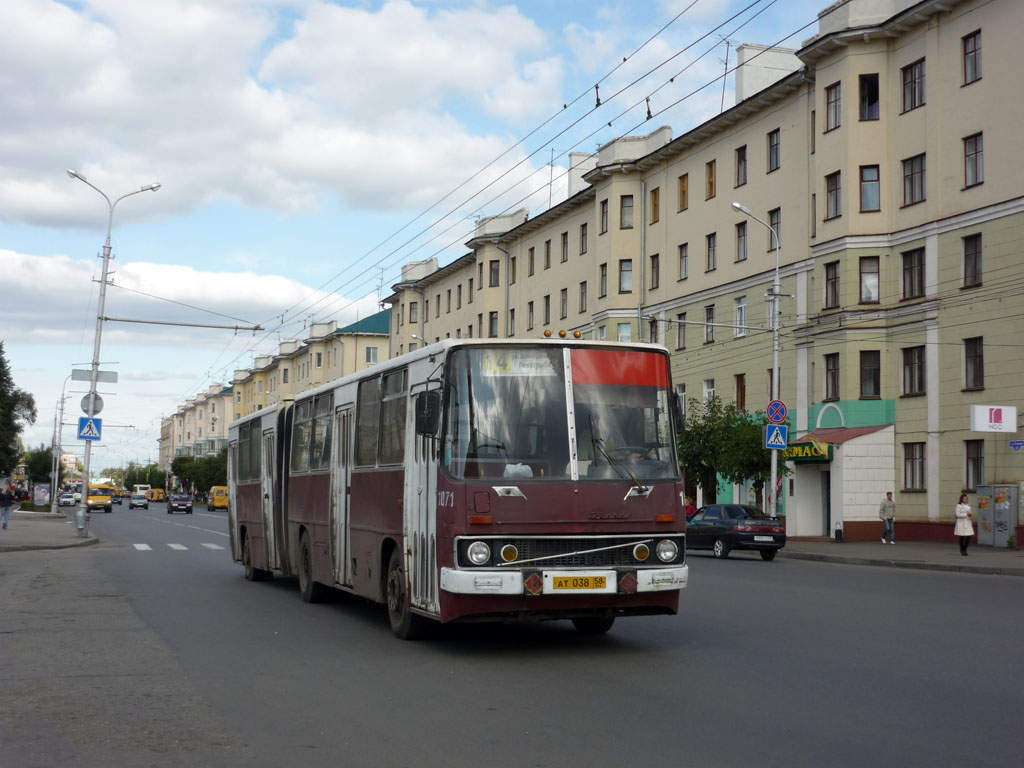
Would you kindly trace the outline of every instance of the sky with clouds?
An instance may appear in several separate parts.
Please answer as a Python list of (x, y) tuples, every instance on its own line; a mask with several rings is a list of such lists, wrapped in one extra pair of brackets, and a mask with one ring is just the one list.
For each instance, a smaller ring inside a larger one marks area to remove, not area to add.
[[(726, 47), (746, 42), (795, 48), (814, 34), (824, 0), (133, 0), (3, 0), (0, 9), (0, 334), (16, 384), (35, 395), (40, 418), (23, 436), (30, 447), (50, 442), (61, 392), (68, 396), (64, 422), (77, 421), (84, 385), (64, 378), (92, 360), (101, 259), (110, 208), (98, 192), (64, 173), (72, 167), (113, 200), (157, 181), (162, 188), (121, 199), (114, 211), (112, 273), (105, 314), (113, 317), (227, 325), (261, 324), (266, 331), (250, 332), (105, 322), (100, 359), (120, 382), (99, 387), (105, 399), (103, 440), (94, 452), (94, 467), (156, 459), (160, 420), (192, 394), (224, 381), (285, 339), (304, 338), (309, 321), (337, 320), (340, 326), (378, 310), (381, 285), (386, 295), (404, 263), (437, 256), (442, 265), (462, 254), (477, 218), (527, 206), (534, 215), (565, 198), (568, 151), (591, 152), (604, 142), (669, 124), (677, 136), (716, 114), (722, 106)], [(65, 449), (82, 452), (73, 426), (62, 429)], [(733, 104), (733, 77), (724, 79), (724, 106)], [(602, 106), (596, 109), (594, 84), (599, 82)]]

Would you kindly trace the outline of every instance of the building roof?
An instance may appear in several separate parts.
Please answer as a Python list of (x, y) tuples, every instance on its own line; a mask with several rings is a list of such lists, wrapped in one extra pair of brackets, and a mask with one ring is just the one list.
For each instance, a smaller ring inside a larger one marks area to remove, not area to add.
[(847, 428), (824, 428), (818, 429), (792, 441), (791, 444), (798, 444), (816, 441), (837, 445), (859, 437), (879, 431), (894, 425), (888, 424), (883, 425)]
[(380, 334), (387, 335), (390, 331), (390, 309), (386, 309), (368, 317), (362, 318), (351, 324), (337, 330), (334, 334)]

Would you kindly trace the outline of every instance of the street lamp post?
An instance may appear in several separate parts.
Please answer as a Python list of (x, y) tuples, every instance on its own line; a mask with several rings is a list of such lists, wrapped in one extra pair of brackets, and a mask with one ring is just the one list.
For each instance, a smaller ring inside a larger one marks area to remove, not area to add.
[[(90, 388), (87, 396), (89, 417), (96, 415), (97, 382), (99, 365), (106, 292), (111, 254), (111, 234), (114, 209), (119, 202), (127, 197), (147, 191), (157, 191), (161, 186), (158, 182), (143, 186), (139, 189), (125, 194), (111, 202), (110, 198), (101, 190), (90, 182), (82, 175), (73, 169), (68, 169), (67, 173), (70, 178), (79, 180), (101, 194), (107, 203), (109, 212), (106, 239), (103, 248), (103, 260), (101, 273), (93, 357), (91, 365)], [(84, 536), (87, 523), (88, 494), (91, 474), (91, 449), (93, 441), (87, 439), (85, 447), (82, 503), (76, 513), (76, 527), (80, 536)]]
[[(777, 230), (756, 215), (746, 206), (738, 202), (732, 202), (732, 208), (746, 215), (766, 227), (775, 241), (776, 261), (771, 296), (771, 328), (773, 336), (773, 366), (771, 400), (780, 400), (780, 331), (781, 287), (779, 271), (781, 252), (781, 241)], [(773, 449), (771, 453), (771, 483), (769, 493), (769, 514), (774, 517), (778, 515), (778, 492), (777, 488), (778, 466), (778, 451)]]
[(66, 400), (65, 389), (68, 381), (72, 378), (72, 374), (68, 374), (62, 386), (62, 393), (58, 408), (58, 412), (55, 416), (55, 425), (53, 443), (53, 463), (51, 473), (51, 513), (57, 513), (58, 491), (61, 463), (60, 459), (62, 439), (64, 405)]

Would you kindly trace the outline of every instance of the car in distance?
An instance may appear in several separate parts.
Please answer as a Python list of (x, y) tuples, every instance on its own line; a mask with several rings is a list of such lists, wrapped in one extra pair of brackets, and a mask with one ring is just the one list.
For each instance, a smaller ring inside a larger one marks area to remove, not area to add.
[(73, 493), (67, 492), (60, 495), (58, 503), (59, 506), (75, 506), (76, 502), (75, 497)]
[(762, 559), (768, 561), (773, 560), (780, 549), (784, 547), (786, 539), (783, 523), (777, 518), (770, 517), (757, 507), (748, 505), (730, 504), (711, 504), (700, 508), (687, 522), (686, 535), (688, 549), (710, 549), (716, 558), (726, 558), (732, 549), (754, 550), (759, 551)]
[(133, 493), (130, 498), (129, 503), (129, 509), (139, 508), (148, 509), (149, 504), (145, 493)]
[(113, 490), (108, 486), (98, 485), (89, 487), (86, 504), (89, 511), (93, 511), (102, 510), (107, 513), (112, 512), (112, 496)]
[(176, 511), (181, 511), (189, 514), (193, 514), (193, 503), (190, 496), (181, 494), (171, 496), (168, 502), (167, 510), (168, 514), (172, 514)]
[(208, 494), (207, 501), (207, 509), (227, 509), (229, 501), (227, 486), (212, 486)]

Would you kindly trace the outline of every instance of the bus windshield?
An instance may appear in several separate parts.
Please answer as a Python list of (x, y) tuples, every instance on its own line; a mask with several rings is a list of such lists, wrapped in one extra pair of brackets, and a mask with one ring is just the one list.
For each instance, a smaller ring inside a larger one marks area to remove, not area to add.
[[(563, 480), (571, 478), (574, 466), (581, 480), (675, 479), (678, 475), (669, 413), (668, 366), (665, 355), (642, 350), (545, 347), (472, 348), (454, 350), (448, 369), (444, 461), (447, 472), (455, 478), (506, 478), (512, 480)], [(572, 422), (566, 394), (566, 357), (572, 377)], [(572, 455), (572, 432), (575, 436), (576, 456)]]

